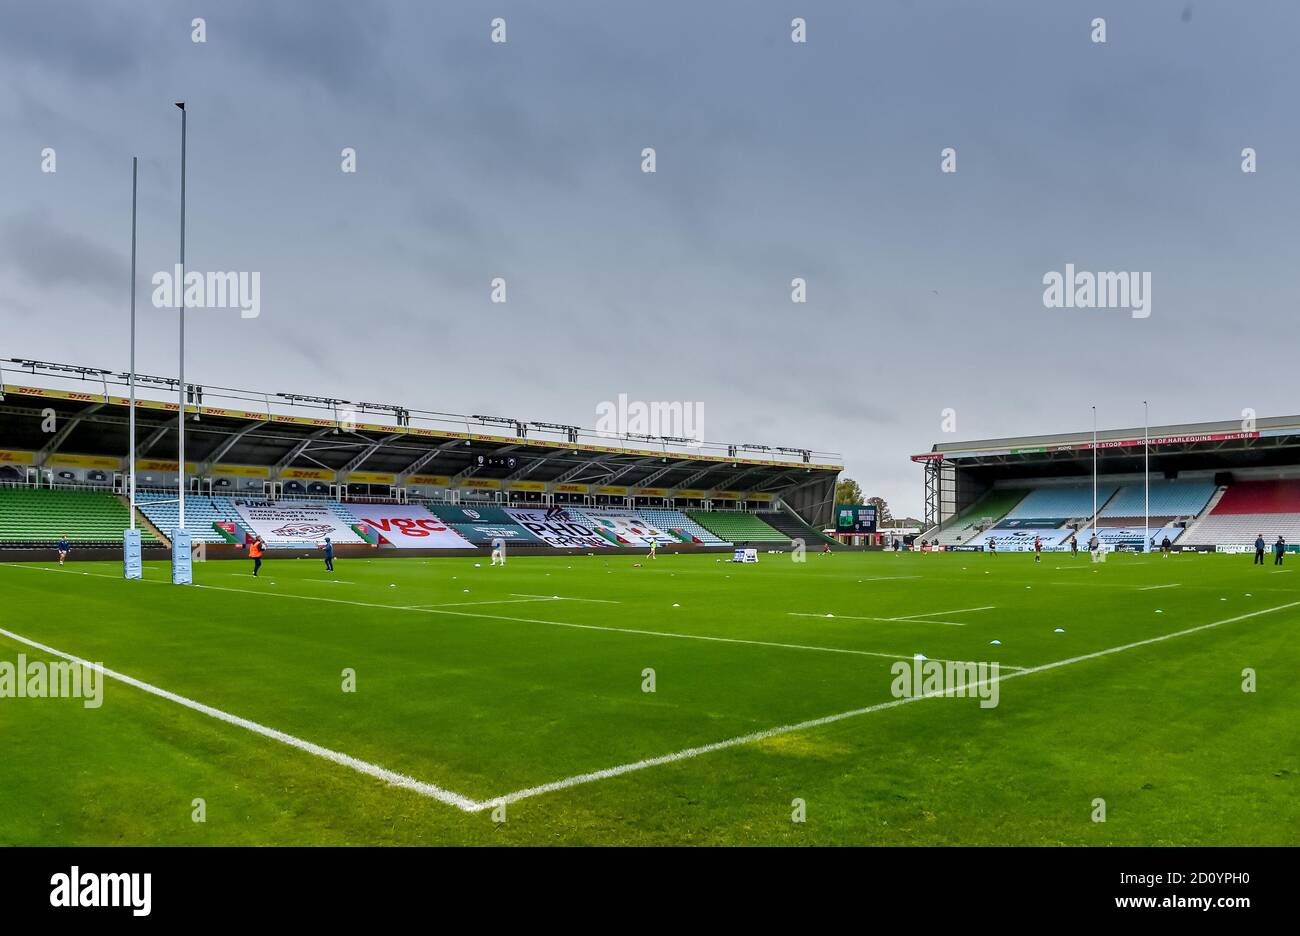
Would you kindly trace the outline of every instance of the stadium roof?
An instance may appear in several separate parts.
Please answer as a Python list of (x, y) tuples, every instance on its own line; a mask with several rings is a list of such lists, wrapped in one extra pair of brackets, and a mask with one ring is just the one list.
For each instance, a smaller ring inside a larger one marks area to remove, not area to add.
[[(318, 397), (192, 386), (194, 404), (187, 405), (186, 454), (191, 472), (221, 465), (271, 466), (282, 474), (295, 470), (337, 472), (358, 480), (368, 473), (403, 476), (437, 477), (463, 484), (469, 479), (650, 486), (658, 488), (765, 492), (834, 478), (843, 467), (810, 450), (707, 442), (606, 435), (573, 427), (480, 416), (462, 416)], [(3, 445), (49, 455), (55, 452), (116, 456), (126, 455), (129, 399), (123, 392), (127, 375), (97, 369), (14, 360), (0, 370), (0, 415), (5, 416)], [(177, 458), (177, 405), (174, 379), (137, 377), (137, 458)], [(46, 409), (54, 411), (56, 430), (52, 435), (41, 422)], [(19, 368), (23, 377), (40, 378), (21, 385), (3, 381)], [(772, 451), (769, 457), (742, 456), (741, 451)], [(77, 389), (40, 385), (72, 382)], [(536, 433), (558, 434), (560, 439), (531, 437)], [(509, 435), (487, 428), (507, 424)]]
[[(1300, 447), (1300, 415), (1223, 421), (1100, 430), (1095, 434), (1098, 457), (1107, 461), (1107, 470), (1114, 471), (1130, 467), (1140, 470), (1146, 441), (1153, 459), (1180, 456), (1200, 467), (1240, 467), (1246, 464), (1294, 463)], [(1052, 473), (1063, 473), (1091, 462), (1094, 445), (1091, 429), (1077, 432), (934, 444), (930, 452), (911, 456), (915, 462), (947, 461), (962, 467), (995, 466), (1045, 467)]]

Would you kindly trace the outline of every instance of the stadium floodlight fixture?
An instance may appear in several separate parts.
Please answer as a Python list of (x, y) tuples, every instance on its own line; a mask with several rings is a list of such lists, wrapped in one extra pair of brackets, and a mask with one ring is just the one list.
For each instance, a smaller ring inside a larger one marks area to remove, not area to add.
[(579, 427), (565, 424), (531, 421), (530, 425), (542, 429), (547, 429), (564, 432), (569, 442), (573, 444), (577, 444), (580, 430)]
[(394, 414), (397, 425), (401, 427), (410, 427), (410, 411), (401, 405), (360, 402), (355, 405), (361, 411), (373, 411), (390, 412)]
[(510, 426), (514, 428), (515, 434), (520, 438), (527, 438), (527, 423), (516, 418), (473, 414), (472, 418), (482, 423), (487, 423)]
[(286, 393), (277, 393), (276, 396), (294, 402), (323, 404), (335, 408), (340, 404), (348, 404), (349, 401), (341, 399)]
[(176, 378), (152, 376), (150, 375), (136, 374), (135, 379), (137, 383), (144, 383), (165, 386), (171, 388), (177, 387), (180, 383)]
[(94, 378), (102, 378), (106, 375), (111, 375), (112, 371), (96, 368), (92, 368), (26, 359), (19, 359), (15, 358), (10, 361), (26, 368), (33, 373), (38, 369), (50, 371), (63, 372), (75, 374), (85, 379)]

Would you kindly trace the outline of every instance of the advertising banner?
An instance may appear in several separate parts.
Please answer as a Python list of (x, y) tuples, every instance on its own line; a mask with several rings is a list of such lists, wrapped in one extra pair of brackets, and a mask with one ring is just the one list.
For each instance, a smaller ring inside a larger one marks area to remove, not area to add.
[(482, 523), (493, 524), (514, 524), (514, 520), (500, 507), (491, 505), (473, 506), (463, 506), (435, 505), (431, 510), (438, 518), (449, 524), (460, 524), (467, 523), (478, 524)]
[(494, 524), (490, 523), (479, 524), (453, 524), (455, 531), (474, 545), (488, 545), (497, 539), (511, 542), (537, 543), (537, 539), (530, 533), (515, 523)]
[(473, 545), (422, 506), (390, 504), (361, 504), (349, 503), (350, 512), (359, 521), (372, 527), (381, 537), (381, 543), (386, 542), (398, 548), (467, 548)]
[(564, 519), (562, 511), (553, 512), (548, 519), (548, 510), (505, 509), (513, 521), (547, 544), (557, 548), (573, 547), (594, 548), (612, 547), (616, 544), (602, 536), (592, 527), (573, 519)]
[(652, 541), (664, 545), (678, 543), (677, 539), (651, 525), (638, 516), (631, 514), (609, 514), (597, 512), (589, 508), (583, 512), (585, 520), (590, 521), (597, 533), (613, 540), (615, 545), (630, 546), (649, 546)]
[(328, 536), (336, 544), (363, 544), (363, 540), (324, 502), (268, 501), (242, 498), (233, 500), (234, 506), (244, 522), (244, 526), (264, 539), (268, 547), (297, 547), (315, 545)]

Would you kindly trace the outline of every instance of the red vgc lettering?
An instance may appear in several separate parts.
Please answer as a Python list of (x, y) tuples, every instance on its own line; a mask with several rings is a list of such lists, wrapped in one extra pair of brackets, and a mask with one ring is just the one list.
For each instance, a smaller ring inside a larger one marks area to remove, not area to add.
[(411, 537), (424, 537), (429, 535), (427, 531), (420, 528), (417, 522), (409, 518), (395, 518), (393, 522), (404, 535)]

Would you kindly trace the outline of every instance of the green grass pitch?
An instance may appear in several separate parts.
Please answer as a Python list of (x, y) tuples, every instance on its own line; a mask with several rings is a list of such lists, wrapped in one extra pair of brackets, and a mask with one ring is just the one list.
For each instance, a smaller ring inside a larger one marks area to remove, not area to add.
[[(269, 560), (256, 580), (246, 562), (195, 563), (196, 588), (170, 587), (166, 565), (146, 563), (145, 582), (125, 582), (115, 564), (0, 565), (0, 629), (356, 761), (338, 762), (111, 678), (97, 710), (72, 699), (0, 699), (0, 844), (367, 844), (1295, 844), (1300, 841), (1300, 573), (1251, 565), (1251, 556), (1113, 556), (1102, 565), (1082, 556), (1027, 554), (809, 554), (806, 563), (767, 553), (753, 566), (698, 555), (526, 557), (494, 570), (484, 558), (339, 560), (332, 578), (317, 560)], [(999, 705), (983, 709), (975, 699), (933, 698), (862, 712), (891, 699), (891, 664), (919, 653), (931, 658), (1000, 662)], [(53, 658), (11, 636), (0, 636), (0, 661)], [(383, 769), (428, 785), (396, 786), (366, 771)], [(1256, 692), (1242, 691), (1245, 669), (1255, 671)], [(355, 672), (355, 692), (342, 691), (347, 669)], [(207, 821), (192, 821), (201, 798)]]

